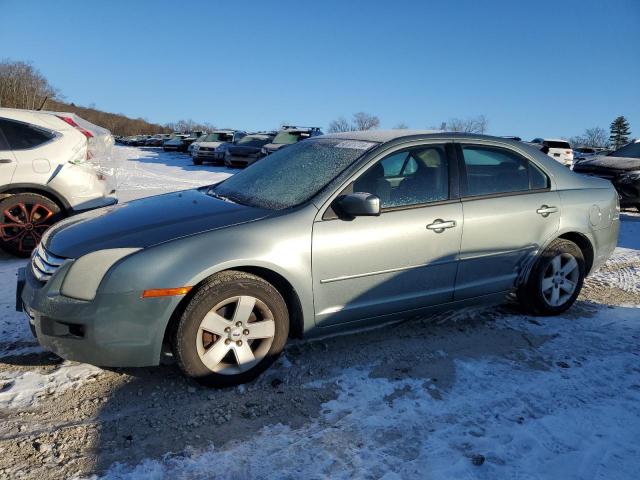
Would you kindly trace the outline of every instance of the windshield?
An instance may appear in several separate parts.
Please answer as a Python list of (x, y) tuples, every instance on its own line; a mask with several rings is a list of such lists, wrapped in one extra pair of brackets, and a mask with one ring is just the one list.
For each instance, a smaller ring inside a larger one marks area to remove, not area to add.
[(302, 139), (310, 137), (307, 132), (300, 132), (280, 131), (276, 136), (273, 141), (274, 144), (292, 144), (297, 142)]
[(248, 147), (261, 147), (269, 143), (272, 137), (258, 136), (253, 136), (249, 135), (244, 137), (237, 142), (237, 145), (240, 145)]
[(640, 158), (640, 142), (634, 142), (622, 147), (614, 152), (610, 153), (609, 156), (619, 157), (636, 158)]
[(277, 151), (259, 161), (243, 171), (231, 177), (211, 189), (212, 193), (246, 205), (277, 210), (298, 205), (310, 199), (346, 168), (366, 152), (377, 144), (372, 142), (354, 141), (347, 141), (335, 139), (316, 139), (304, 141)]
[(233, 139), (233, 135), (229, 133), (211, 133), (203, 137), (205, 138), (201, 141), (208, 142), (231, 142)]

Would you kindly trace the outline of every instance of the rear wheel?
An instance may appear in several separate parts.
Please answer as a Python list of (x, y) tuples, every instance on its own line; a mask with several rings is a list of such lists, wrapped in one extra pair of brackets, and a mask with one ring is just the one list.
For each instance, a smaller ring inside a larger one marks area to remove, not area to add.
[(48, 198), (38, 194), (28, 193), (19, 193), (0, 201), (0, 247), (11, 254), (23, 257), (28, 257), (39, 242), (45, 231), (64, 216), (57, 204)]
[(576, 244), (568, 240), (556, 238), (540, 256), (533, 268), (526, 284), (521, 287), (517, 294), (520, 303), (533, 314), (542, 315), (557, 315), (567, 310), (575, 301), (579, 294), (582, 287), (585, 275), (585, 264), (582, 252)]
[(282, 351), (288, 337), (289, 319), (286, 304), (277, 290), (262, 278), (244, 272), (228, 271), (216, 275), (199, 288), (182, 314), (175, 331), (173, 345), (178, 364), (184, 373), (205, 385), (215, 387), (225, 387), (244, 383), (254, 379), (274, 362)]

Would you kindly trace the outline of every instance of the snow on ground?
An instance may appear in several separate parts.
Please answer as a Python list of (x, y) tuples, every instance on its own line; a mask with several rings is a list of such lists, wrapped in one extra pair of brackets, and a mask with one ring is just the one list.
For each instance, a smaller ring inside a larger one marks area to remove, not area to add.
[[(378, 349), (384, 355), (368, 355), (365, 362), (356, 354), (339, 357), (340, 348), (331, 348), (330, 372), (304, 382), (304, 390), (333, 389), (335, 396), (321, 405), (318, 416), (299, 425), (285, 425), (287, 412), (273, 412), (276, 420), (250, 434), (226, 444), (202, 442), (197, 434), (188, 446), (167, 439), (164, 454), (128, 464), (102, 464), (105, 479), (318, 478), (552, 479), (635, 479), (640, 468), (640, 284), (640, 214), (623, 213), (620, 246), (606, 266), (587, 280), (587, 287), (605, 292), (605, 301), (585, 298), (563, 316), (551, 318), (530, 317), (508, 310), (466, 310), (446, 318), (444, 335), (464, 339), (470, 332), (461, 326), (477, 323), (482, 334), (494, 339), (496, 348), (482, 344), (483, 354), (465, 346), (422, 353), (421, 360), (433, 371), (427, 376), (390, 372), (411, 344), (409, 337), (395, 340), (398, 345), (387, 349), (379, 339), (359, 347)], [(38, 415), (37, 402), (64, 409), (65, 389), (87, 390), (87, 383), (117, 375), (75, 362), (58, 362), (38, 370), (22, 360), (44, 355), (31, 336), (23, 316), (14, 312), (15, 271), (27, 262), (0, 256), (0, 415), (10, 420), (18, 406)], [(117, 147), (112, 158), (121, 198), (127, 199), (212, 183), (233, 172), (223, 168), (191, 166), (187, 156), (146, 149)], [(109, 408), (99, 415), (84, 413), (71, 428), (63, 443), (78, 436), (72, 433), (91, 420), (100, 429), (111, 424)], [(35, 465), (66, 465), (58, 454), (53, 464), (39, 451), (25, 454), (16, 472), (31, 472)], [(23, 442), (9, 452), (16, 458), (49, 433), (11, 433), (0, 440), (11, 441), (11, 435)], [(287, 353), (275, 372), (288, 382), (285, 372), (306, 370), (299, 357), (291, 367)], [(97, 463), (83, 453), (74, 461), (80, 477)], [(211, 423), (210, 428), (242, 428), (244, 420), (233, 411), (227, 424)], [(507, 332), (531, 348), (505, 347), (499, 343)], [(119, 449), (106, 438), (96, 447), (117, 457)], [(139, 389), (135, 404), (147, 401), (152, 408), (154, 399)], [(606, 300), (607, 291), (624, 291), (623, 301)], [(86, 412), (90, 402), (83, 398), (73, 409)], [(38, 417), (22, 423), (17, 431), (37, 425)], [(208, 399), (219, 410), (219, 393)], [(274, 390), (268, 404), (277, 405), (278, 392)], [(237, 391), (239, 409), (243, 411), (242, 389)], [(154, 422), (154, 409), (141, 417)], [(189, 387), (188, 395), (198, 395), (196, 389)]]
[(198, 187), (215, 183), (231, 175), (235, 171), (224, 167), (216, 167), (211, 165), (199, 166), (194, 166), (188, 155), (175, 152), (165, 152), (157, 148), (144, 148), (119, 146), (114, 148), (110, 166), (103, 165), (115, 174), (118, 194), (121, 202), (127, 201), (145, 196)]
[[(499, 321), (506, 327), (554, 338), (536, 351), (533, 368), (526, 359), (455, 359), (456, 381), (449, 390), (439, 388), (437, 379), (395, 379), (374, 377), (375, 364), (344, 369), (328, 381), (338, 386), (338, 398), (324, 404), (321, 418), (298, 430), (279, 425), (264, 428), (256, 437), (219, 450), (213, 446), (203, 452), (189, 451), (143, 462), (135, 467), (116, 465), (102, 478), (114, 479), (297, 478), (350, 478), (519, 479), (635, 479), (640, 466), (640, 372), (637, 342), (640, 337), (640, 309), (599, 306), (588, 315), (577, 318), (532, 319), (525, 316), (510, 316)], [(541, 364), (537, 356), (548, 360)]]

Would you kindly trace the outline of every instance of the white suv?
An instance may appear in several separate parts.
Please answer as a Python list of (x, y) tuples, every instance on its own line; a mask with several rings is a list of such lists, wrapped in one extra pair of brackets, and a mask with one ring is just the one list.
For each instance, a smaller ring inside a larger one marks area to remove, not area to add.
[(88, 122), (73, 114), (0, 108), (0, 247), (15, 255), (28, 256), (39, 241), (44, 231), (59, 219), (74, 213), (117, 203), (114, 186), (110, 175), (95, 165), (98, 160), (108, 157), (113, 141), (109, 131)]
[(561, 139), (534, 138), (531, 143), (540, 144), (548, 148), (547, 155), (559, 162), (568, 167), (572, 166), (573, 162), (573, 151), (569, 141)]

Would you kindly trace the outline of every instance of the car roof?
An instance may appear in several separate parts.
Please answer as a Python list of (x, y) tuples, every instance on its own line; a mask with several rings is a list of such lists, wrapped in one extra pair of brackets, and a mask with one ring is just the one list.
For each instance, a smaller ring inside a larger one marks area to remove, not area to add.
[(512, 144), (522, 144), (523, 142), (507, 138), (480, 134), (456, 132), (449, 132), (438, 130), (422, 130), (396, 129), (394, 130), (375, 130), (344, 132), (328, 134), (316, 137), (313, 139), (331, 138), (335, 139), (354, 140), (373, 142), (384, 143), (399, 139), (406, 139), (431, 137), (440, 139), (459, 140), (475, 140), (482, 139), (499, 141), (503, 143)]

